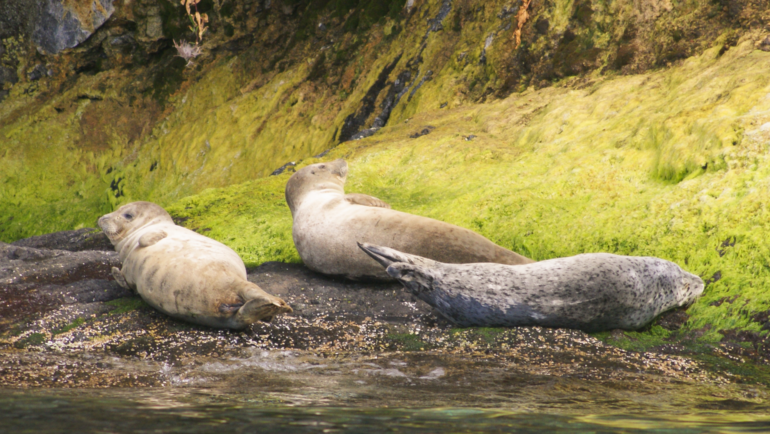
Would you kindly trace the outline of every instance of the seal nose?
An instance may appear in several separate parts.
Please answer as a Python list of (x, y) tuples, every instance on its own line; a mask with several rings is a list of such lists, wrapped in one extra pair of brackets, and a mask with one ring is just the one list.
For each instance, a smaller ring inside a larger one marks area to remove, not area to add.
[(103, 215), (105, 216), (101, 216), (98, 220), (97, 223), (100, 228), (104, 229), (104, 225), (106, 222), (107, 215)]
[(345, 160), (341, 159), (338, 159), (330, 163), (330, 167), (332, 168), (331, 172), (343, 178), (347, 177), (348, 170), (348, 166)]

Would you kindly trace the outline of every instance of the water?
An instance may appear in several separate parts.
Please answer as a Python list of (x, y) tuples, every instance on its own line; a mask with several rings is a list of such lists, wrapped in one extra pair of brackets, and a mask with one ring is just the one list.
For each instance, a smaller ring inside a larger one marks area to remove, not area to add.
[(565, 413), (555, 406), (548, 411), (534, 412), (516, 408), (482, 408), (440, 407), (428, 408), (333, 406), (305, 406), (287, 405), (279, 399), (270, 400), (259, 394), (238, 393), (233, 396), (222, 390), (179, 388), (146, 388), (142, 389), (84, 389), (0, 390), (0, 433), (63, 433), (68, 432), (123, 433), (207, 433), (216, 431), (234, 433), (278, 432), (285, 433), (358, 433), (489, 432), (563, 432), (608, 433), (613, 432), (636, 433), (727, 433), (770, 432), (770, 414), (764, 406), (746, 411), (681, 408), (678, 412), (641, 414), (618, 412), (603, 414), (571, 413), (568, 404)]
[[(596, 370), (545, 369), (538, 363), (517, 363), (507, 359), (420, 352), (367, 355), (321, 356), (299, 351), (261, 351), (242, 351), (239, 356), (200, 357), (175, 365), (147, 360), (94, 355), (58, 360), (61, 370), (33, 368), (28, 377), (83, 376), (80, 385), (118, 373), (154, 380), (154, 385), (115, 386), (100, 388), (0, 388), (0, 433), (56, 433), (61, 432), (138, 433), (255, 433), (262, 432), (299, 433), (461, 433), (465, 432), (712, 433), (770, 432), (770, 387), (734, 381), (725, 376), (697, 370), (687, 375), (662, 375), (649, 372), (637, 372), (619, 364), (607, 364)], [(75, 366), (99, 360), (90, 374)], [(31, 363), (32, 359), (20, 358), (18, 364)]]

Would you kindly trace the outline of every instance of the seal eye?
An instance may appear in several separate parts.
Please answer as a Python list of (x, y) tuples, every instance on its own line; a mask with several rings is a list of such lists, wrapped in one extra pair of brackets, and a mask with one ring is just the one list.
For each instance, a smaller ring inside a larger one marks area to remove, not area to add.
[(325, 165), (320, 165), (319, 168), (321, 169), (325, 169)]
[(133, 215), (129, 213), (124, 213), (123, 216), (125, 219), (129, 220), (133, 219)]

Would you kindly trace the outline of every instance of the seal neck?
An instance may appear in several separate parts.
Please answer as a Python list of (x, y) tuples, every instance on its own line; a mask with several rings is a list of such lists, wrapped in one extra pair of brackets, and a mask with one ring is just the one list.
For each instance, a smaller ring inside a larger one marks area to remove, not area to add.
[(320, 203), (325, 203), (331, 200), (339, 198), (344, 196), (344, 186), (333, 182), (324, 182), (314, 186), (312, 190), (305, 192), (298, 197), (298, 200), (294, 201), (299, 205), (294, 209), (291, 210), (294, 217), (300, 209), (309, 206), (314, 206)]

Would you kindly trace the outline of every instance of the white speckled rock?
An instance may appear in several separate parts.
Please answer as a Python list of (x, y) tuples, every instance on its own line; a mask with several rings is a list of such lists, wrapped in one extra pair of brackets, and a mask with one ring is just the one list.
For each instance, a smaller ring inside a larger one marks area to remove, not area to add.
[(461, 326), (540, 326), (579, 329), (589, 331), (620, 329), (633, 330), (641, 328), (661, 313), (672, 308), (690, 305), (702, 294), (704, 285), (699, 277), (683, 270), (674, 263), (654, 257), (632, 257), (601, 253), (585, 254), (516, 266), (488, 263), (462, 264), (447, 264), (369, 244), (359, 244), (362, 249), (386, 268), (387, 273), (398, 280), (412, 293), (435, 308), (449, 320)]

